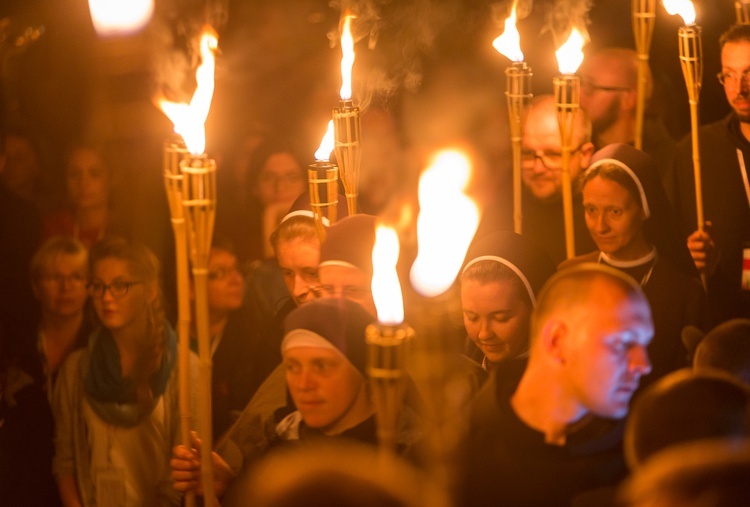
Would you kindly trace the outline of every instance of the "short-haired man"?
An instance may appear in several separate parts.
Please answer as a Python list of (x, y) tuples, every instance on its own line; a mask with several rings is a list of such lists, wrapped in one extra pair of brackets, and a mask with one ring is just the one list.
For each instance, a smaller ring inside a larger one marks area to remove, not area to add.
[[(594, 144), (597, 150), (614, 143), (634, 144), (635, 138), (638, 89), (638, 56), (635, 50), (627, 48), (609, 47), (600, 50), (586, 57), (579, 70), (581, 81), (581, 107), (588, 115), (592, 123)], [(642, 141), (642, 149), (655, 159), (659, 172), (671, 162), (674, 152), (675, 142), (670, 136), (666, 128), (659, 118), (646, 114), (644, 118)], [(646, 100), (651, 99), (652, 79), (650, 71), (646, 74)]]
[(697, 226), (697, 220), (691, 137), (687, 136), (678, 145), (671, 176), (667, 182), (668, 188), (673, 197), (675, 210), (681, 214), (683, 232), (697, 268), (707, 279), (707, 290), (714, 324), (738, 317), (750, 318), (750, 284), (746, 281), (743, 288), (743, 250), (750, 256), (750, 117), (750, 25), (735, 25), (722, 35), (720, 40), (722, 69), (718, 76), (732, 111), (725, 119), (701, 127), (699, 132), (700, 156), (702, 163), (702, 202), (707, 227), (703, 230)]
[(508, 382), (500, 375), (486, 384), (475, 400), (464, 458), (460, 498), (462, 505), (486, 505), (491, 501), (499, 505), (567, 505), (576, 496), (587, 491), (616, 484), (626, 473), (622, 450), (622, 421), (641, 377), (651, 370), (646, 348), (654, 333), (649, 305), (638, 284), (622, 272), (597, 264), (582, 264), (556, 274), (543, 288), (532, 316), (529, 363), (518, 385)]

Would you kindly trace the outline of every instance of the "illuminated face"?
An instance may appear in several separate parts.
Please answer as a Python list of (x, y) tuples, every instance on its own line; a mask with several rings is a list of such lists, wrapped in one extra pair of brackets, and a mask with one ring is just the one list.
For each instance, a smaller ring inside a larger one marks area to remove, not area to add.
[(722, 73), (728, 75), (724, 81), (724, 88), (727, 100), (741, 121), (746, 123), (750, 121), (750, 82), (744, 77), (744, 73), (750, 70), (750, 43), (742, 41), (726, 43), (723, 47), (721, 53)]
[(148, 284), (141, 280), (137, 280), (131, 273), (127, 261), (112, 257), (107, 257), (97, 261), (93, 267), (90, 288), (90, 293), (95, 311), (103, 326), (111, 331), (121, 330), (133, 326), (145, 326), (149, 304), (153, 301), (157, 294), (155, 284)]
[(489, 361), (495, 363), (516, 357), (527, 350), (530, 310), (526, 302), (519, 297), (514, 286), (508, 282), (492, 282), (483, 284), (473, 279), (465, 279), (460, 286), (465, 328), (469, 337), (482, 351)]
[(243, 278), (238, 266), (237, 258), (231, 253), (221, 249), (211, 248), (208, 266), (208, 281), (207, 286), (208, 304), (210, 311), (223, 314), (241, 307), (244, 297), (245, 288)]
[(81, 148), (73, 151), (69, 159), (66, 173), (66, 177), (68, 197), (76, 208), (95, 208), (107, 205), (109, 192), (109, 179), (107, 169), (98, 154), (89, 149)]
[[(562, 178), (562, 158), (560, 132), (556, 116), (549, 113), (544, 107), (531, 109), (524, 132), (522, 148), (522, 181), (535, 198), (545, 201), (557, 199), (561, 194)], [(569, 164), (571, 179), (575, 180), (581, 169), (588, 165), (593, 146), (589, 143), (573, 145)], [(573, 143), (581, 143), (575, 140), (578, 136), (573, 136)]]
[(292, 398), (304, 421), (308, 426), (322, 430), (326, 434), (335, 435), (358, 424), (369, 416), (369, 406), (364, 378), (341, 353), (323, 347), (295, 347), (283, 351), (283, 361), (286, 371), (286, 380)]
[(635, 260), (648, 253), (649, 247), (643, 234), (644, 213), (638, 202), (626, 188), (612, 180), (596, 176), (587, 182), (583, 190), (583, 202), (587, 227), (599, 250), (618, 260)]
[(329, 265), (319, 266), (318, 274), (320, 281), (319, 289), (321, 297), (337, 297), (347, 299), (355, 302), (359, 304), (372, 315), (376, 317), (376, 311), (371, 289), (371, 278), (362, 270), (353, 266)]
[(87, 275), (86, 259), (84, 254), (79, 255), (59, 254), (51, 259), (43, 269), (39, 277), (34, 283), (33, 287), (35, 295), (44, 313), (60, 317), (72, 316), (81, 314), (87, 297), (86, 287)]
[(318, 268), (320, 253), (320, 244), (317, 239), (311, 240), (297, 237), (287, 241), (280, 241), (276, 247), (277, 260), (283, 274), (285, 283), (295, 303), (299, 306), (314, 299), (316, 295), (310, 288), (318, 283)]
[(287, 203), (287, 208), (301, 194), (306, 190), (306, 183), (303, 170), (298, 162), (291, 154), (282, 152), (271, 155), (265, 163), (258, 177), (258, 197), (265, 206), (274, 203)]
[(627, 414), (629, 402), (639, 383), (641, 376), (648, 374), (651, 368), (646, 348), (653, 337), (653, 328), (650, 309), (647, 301), (640, 299), (629, 299), (624, 292), (610, 281), (601, 279), (593, 281), (592, 290), (585, 308), (574, 309), (567, 321), (570, 340), (561, 346), (560, 361), (564, 368), (568, 392), (578, 404), (582, 413), (590, 412), (601, 417), (622, 418)]

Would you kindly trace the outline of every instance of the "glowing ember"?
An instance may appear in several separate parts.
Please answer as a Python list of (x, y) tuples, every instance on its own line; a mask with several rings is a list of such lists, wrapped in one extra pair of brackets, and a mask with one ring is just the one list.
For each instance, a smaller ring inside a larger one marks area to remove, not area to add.
[(576, 28), (573, 28), (567, 40), (556, 52), (556, 56), (558, 63), (558, 68), (562, 74), (574, 74), (583, 61), (583, 54), (582, 49), (585, 43), (583, 36)]
[(343, 100), (350, 100), (352, 96), (352, 70), (355, 58), (354, 51), (354, 43), (351, 31), (351, 25), (352, 15), (347, 14), (344, 19), (341, 37), (342, 58), (341, 63), (342, 85), (340, 91), (340, 98)]
[(418, 192), (420, 210), (417, 220), (418, 253), (410, 274), (411, 283), (417, 291), (426, 296), (437, 296), (449, 288), (453, 282), (461, 266), (467, 249), (473, 237), (479, 222), (479, 210), (472, 200), (463, 192), (470, 178), (471, 164), (467, 156), (458, 151), (449, 150), (438, 153), (432, 165), (421, 175)]
[(403, 298), (396, 267), (399, 255), (399, 242), (398, 237), (394, 229), (384, 226), (377, 226), (376, 231), (376, 237), (372, 255), (373, 264), (372, 293), (377, 311), (378, 320), (381, 324), (394, 326), (402, 323), (404, 319)]
[(140, 31), (150, 20), (154, 11), (154, 0), (89, 0), (89, 7), (92, 20), (96, 32), (102, 36), (125, 35)]
[(520, 36), (516, 27), (516, 2), (514, 2), (510, 15), (505, 21), (503, 33), (493, 41), (493, 47), (504, 56), (515, 62), (522, 62), (524, 58), (520, 45)]
[(173, 123), (175, 132), (181, 135), (190, 153), (197, 155), (204, 153), (205, 149), (205, 123), (210, 107), (214, 89), (215, 58), (214, 54), (218, 45), (218, 37), (213, 28), (206, 26), (201, 35), (200, 45), (201, 63), (196, 72), (197, 87), (190, 104), (169, 102), (165, 99), (158, 99), (158, 105)]
[(333, 120), (329, 120), (327, 127), (327, 130), (321, 141), (321, 143), (318, 149), (314, 155), (316, 160), (321, 161), (327, 161), (330, 159), (330, 155), (334, 148), (335, 143), (334, 138), (334, 127)]
[(679, 14), (683, 19), (685, 25), (695, 25), (696, 15), (694, 6), (691, 0), (662, 0), (663, 5), (664, 7), (670, 15)]

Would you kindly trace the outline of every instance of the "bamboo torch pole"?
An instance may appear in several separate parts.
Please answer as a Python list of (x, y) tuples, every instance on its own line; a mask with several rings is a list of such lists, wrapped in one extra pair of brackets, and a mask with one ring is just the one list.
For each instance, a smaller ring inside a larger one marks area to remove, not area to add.
[(212, 365), (207, 293), (208, 261), (213, 233), (216, 205), (216, 162), (203, 155), (191, 157), (181, 163), (180, 167), (185, 178), (183, 199), (195, 292), (196, 325), (198, 341), (199, 359), (199, 427), (202, 439), (201, 470), (205, 506), (213, 506), (215, 501), (213, 478), (212, 453), (211, 384)]
[(643, 128), (645, 112), (646, 96), (648, 91), (649, 55), (655, 21), (655, 6), (656, 0), (633, 0), (633, 27), (635, 42), (638, 58), (637, 107), (636, 112), (635, 139), (635, 148), (642, 149), (643, 143)]
[[(188, 251), (184, 211), (182, 204), (184, 179), (180, 169), (180, 162), (188, 157), (188, 152), (184, 143), (175, 135), (175, 139), (166, 142), (164, 148), (164, 170), (165, 186), (170, 212), (175, 244), (178, 315), (177, 329), (178, 333), (178, 359), (180, 424), (182, 444), (189, 449), (191, 445), (190, 431), (192, 426), (192, 418), (190, 402), (190, 329), (191, 315), (189, 293)], [(188, 492), (185, 497), (185, 507), (195, 506), (195, 498), (193, 492)]]
[(506, 93), (510, 127), (513, 158), (513, 185), (514, 207), (514, 231), (522, 235), (522, 190), (521, 167), (521, 154), (523, 133), (533, 95), (531, 91), (531, 82), (532, 72), (530, 67), (524, 62), (514, 62), (511, 67), (506, 68), (507, 84)]
[(750, 1), (746, 0), (735, 0), (736, 20), (737, 24), (750, 24)]

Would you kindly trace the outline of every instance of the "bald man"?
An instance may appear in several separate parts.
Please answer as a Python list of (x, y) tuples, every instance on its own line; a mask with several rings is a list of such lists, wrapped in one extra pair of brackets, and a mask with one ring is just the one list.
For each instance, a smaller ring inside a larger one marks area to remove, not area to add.
[(646, 349), (654, 333), (649, 305), (639, 285), (624, 273), (599, 264), (583, 264), (556, 274), (542, 290), (531, 320), (531, 341), (529, 363), (517, 387), (500, 375), (488, 383), (475, 399), (462, 470), (464, 474), (460, 494), (461, 504), (468, 505), (568, 505), (573, 498), (588, 491), (617, 484), (626, 473), (622, 450), (622, 420), (628, 412), (629, 402), (641, 379), (651, 368)]

